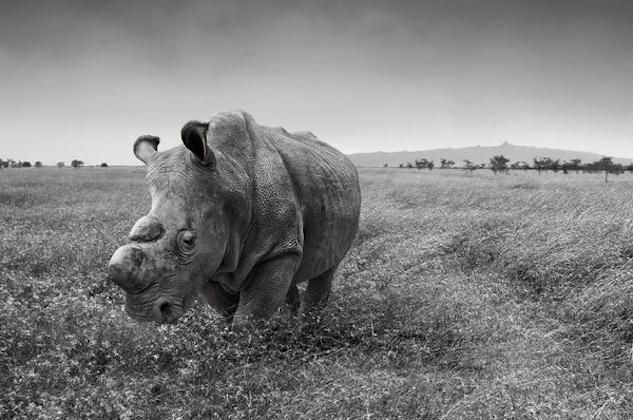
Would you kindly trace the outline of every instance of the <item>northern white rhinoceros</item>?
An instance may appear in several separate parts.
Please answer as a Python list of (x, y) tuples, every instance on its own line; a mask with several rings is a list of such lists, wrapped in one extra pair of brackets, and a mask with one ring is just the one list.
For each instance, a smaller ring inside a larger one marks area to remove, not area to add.
[[(121, 247), (113, 254), (108, 267), (108, 277), (127, 292), (126, 310), (133, 319), (173, 323), (186, 311), (194, 296), (199, 293), (235, 327), (252, 325), (251, 320), (267, 318), (286, 301), (296, 310), (305, 313), (327, 302), (334, 272), (348, 250), (357, 231), (361, 199), (357, 171), (349, 159), (308, 132), (290, 133), (281, 128), (259, 126), (250, 115), (242, 111), (217, 114), (207, 123), (190, 121), (181, 130), (183, 145), (161, 152), (156, 151), (160, 138), (141, 135), (134, 144), (134, 154), (147, 165), (146, 179), (152, 199), (151, 212), (136, 222), (129, 235), (130, 243)], [(307, 281), (306, 290), (301, 299), (296, 285)]]

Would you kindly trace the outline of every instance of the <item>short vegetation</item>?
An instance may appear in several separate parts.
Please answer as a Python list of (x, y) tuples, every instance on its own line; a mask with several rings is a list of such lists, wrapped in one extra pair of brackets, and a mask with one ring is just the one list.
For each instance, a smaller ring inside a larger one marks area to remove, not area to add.
[(633, 331), (633, 178), (626, 174), (605, 185), (602, 174), (566, 177), (534, 171), (516, 171), (497, 177), (490, 171), (414, 171), (361, 169), (363, 204), (360, 232), (350, 253), (337, 274), (330, 303), (317, 319), (299, 329), (283, 311), (254, 336), (235, 336), (211, 310), (200, 303), (174, 327), (135, 323), (124, 314), (122, 293), (103, 278), (110, 254), (124, 241), (132, 223), (150, 208), (142, 169), (103, 168), (78, 171), (46, 168), (35, 171), (4, 171), (0, 181), (0, 418), (215, 418), (336, 419), (628, 418), (633, 410), (633, 366), (630, 355)]

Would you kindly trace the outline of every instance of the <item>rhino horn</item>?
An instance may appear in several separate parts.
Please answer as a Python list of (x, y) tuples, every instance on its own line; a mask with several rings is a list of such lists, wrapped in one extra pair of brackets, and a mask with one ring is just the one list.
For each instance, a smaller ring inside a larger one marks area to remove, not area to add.
[(132, 241), (143, 242), (150, 242), (159, 239), (164, 233), (164, 227), (157, 219), (151, 216), (144, 216), (137, 221), (133, 227), (129, 235), (129, 239)]
[(215, 162), (215, 158), (213, 153), (206, 143), (208, 128), (209, 128), (208, 124), (197, 121), (188, 121), (183, 127), (181, 131), (182, 140), (185, 146), (190, 150), (197, 160), (197, 161), (206, 166), (212, 166)]

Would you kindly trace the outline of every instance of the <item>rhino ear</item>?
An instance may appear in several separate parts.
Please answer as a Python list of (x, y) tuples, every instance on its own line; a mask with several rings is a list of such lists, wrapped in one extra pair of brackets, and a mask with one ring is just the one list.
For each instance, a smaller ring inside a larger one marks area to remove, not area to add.
[(190, 121), (184, 125), (181, 131), (182, 140), (185, 146), (190, 150), (197, 160), (197, 161), (206, 166), (212, 166), (215, 162), (214, 154), (208, 146), (206, 140), (208, 128), (208, 124), (203, 123), (196, 121)]
[(135, 142), (133, 148), (135, 156), (140, 160), (147, 165), (149, 160), (157, 151), (157, 147), (160, 141), (159, 137), (149, 135), (139, 136)]

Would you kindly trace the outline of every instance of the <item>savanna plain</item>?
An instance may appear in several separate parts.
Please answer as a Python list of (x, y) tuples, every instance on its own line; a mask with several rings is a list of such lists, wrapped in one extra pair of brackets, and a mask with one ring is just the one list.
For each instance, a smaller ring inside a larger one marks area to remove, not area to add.
[(496, 176), (484, 170), (467, 173), (455, 170), (360, 169), (363, 203), (360, 229), (350, 253), (338, 271), (329, 305), (311, 322), (298, 326), (284, 309), (254, 335), (235, 335), (207, 305), (198, 302), (175, 326), (136, 324), (123, 312), (124, 293), (105, 280), (105, 269), (112, 252), (125, 241), (130, 227), (151, 207), (142, 168), (0, 169), (0, 418), (122, 418), (320, 419), (631, 418), (633, 414), (633, 175), (612, 176), (607, 184), (602, 175), (519, 172)]

